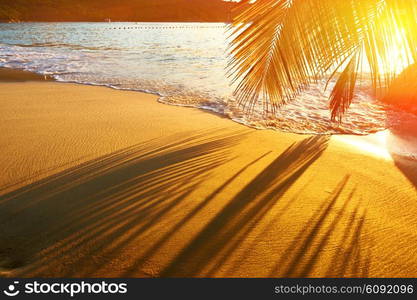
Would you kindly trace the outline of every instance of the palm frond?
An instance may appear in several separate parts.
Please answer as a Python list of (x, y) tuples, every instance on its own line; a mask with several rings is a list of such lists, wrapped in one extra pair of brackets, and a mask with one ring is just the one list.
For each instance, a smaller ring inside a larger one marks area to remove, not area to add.
[(360, 61), (360, 55), (354, 54), (347, 65), (344, 70), (339, 77), (330, 95), (330, 99), (331, 119), (333, 120), (340, 119), (347, 110), (351, 103), (353, 98)]
[[(403, 53), (404, 66), (417, 60), (417, 27), (415, 23), (417, 8), (417, 1), (412, 0), (258, 0), (250, 5), (246, 3), (240, 7), (234, 17), (233, 28), (234, 39), (231, 44), (229, 69), (233, 82), (240, 80), (235, 92), (237, 100), (246, 108), (251, 109), (259, 101), (263, 102), (265, 109), (276, 108), (293, 99), (307, 85), (324, 76), (336, 76), (340, 68), (344, 67), (330, 96), (330, 105), (333, 119), (340, 118), (350, 105), (354, 95), (354, 89), (358, 71), (359, 57), (364, 57), (369, 67), (374, 88), (388, 86), (395, 76), (390, 65), (392, 45), (401, 45)], [(351, 58), (347, 65), (344, 61)]]

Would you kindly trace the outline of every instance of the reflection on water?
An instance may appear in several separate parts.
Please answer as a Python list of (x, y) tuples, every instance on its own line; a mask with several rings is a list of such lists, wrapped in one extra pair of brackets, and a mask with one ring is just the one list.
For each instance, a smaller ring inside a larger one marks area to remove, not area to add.
[(232, 95), (234, 88), (226, 76), (227, 54), (226, 25), (222, 23), (25, 23), (21, 24), (0, 24), (0, 66), (24, 69), (50, 75), (61, 81), (103, 85), (115, 88), (150, 92), (164, 96), (160, 101), (171, 104), (191, 106), (211, 110), (229, 117), (238, 122), (257, 128), (268, 128), (299, 133), (335, 134), (342, 133), (367, 134), (385, 130), (385, 112), (382, 106), (374, 102), (369, 95), (369, 89), (366, 81), (358, 90), (357, 97), (341, 125), (330, 122), (330, 114), (328, 108), (328, 95), (331, 87), (324, 93), (324, 82), (320, 82), (304, 92), (292, 103), (284, 107), (274, 115), (266, 117), (260, 108), (251, 116), (246, 115), (236, 104)]

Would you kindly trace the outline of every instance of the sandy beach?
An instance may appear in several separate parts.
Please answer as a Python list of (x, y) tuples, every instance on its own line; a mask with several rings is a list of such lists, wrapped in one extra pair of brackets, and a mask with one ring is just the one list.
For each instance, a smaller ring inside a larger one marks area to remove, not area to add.
[(416, 162), (395, 156), (379, 156), (352, 146), (334, 137), (298, 135), (269, 130), (251, 129), (220, 116), (195, 109), (165, 105), (157, 102), (157, 96), (135, 92), (119, 91), (102, 87), (44, 81), (44, 77), (0, 70), (0, 77), (0, 169), (0, 276), (9, 277), (301, 277), (417, 277), (417, 191)]

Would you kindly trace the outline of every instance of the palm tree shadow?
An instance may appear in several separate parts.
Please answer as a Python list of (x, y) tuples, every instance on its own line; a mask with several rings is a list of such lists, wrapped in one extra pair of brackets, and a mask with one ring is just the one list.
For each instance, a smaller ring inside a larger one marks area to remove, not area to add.
[(226, 205), (176, 257), (164, 269), (160, 274), (161, 277), (211, 276), (219, 266), (223, 264), (269, 210), (278, 202), (280, 198), (314, 161), (316, 161), (327, 147), (328, 137), (315, 136), (304, 140), (291, 146), (272, 162), (236, 195)]
[[(349, 212), (347, 208), (353, 197), (355, 189), (352, 190), (340, 208), (336, 210), (336, 204), (348, 182), (350, 176), (346, 176), (306, 223), (305, 227), (301, 229), (290, 244), (282, 254), (268, 275), (270, 277), (308, 277), (313, 275), (315, 267), (323, 268), (327, 266), (327, 271), (320, 271), (327, 277), (366, 277), (368, 273), (370, 258), (370, 253), (363, 255), (364, 250), (361, 241), (362, 233), (366, 216), (366, 212), (360, 213), (360, 201), (356, 206), (353, 212)], [(330, 246), (330, 241), (337, 246), (332, 257), (322, 258), (325, 249)], [(334, 241), (338, 239), (336, 243)]]
[[(150, 233), (157, 223), (164, 222), (164, 217), (178, 210), (186, 199), (210, 174), (212, 170), (232, 159), (229, 149), (241, 141), (247, 133), (246, 131), (233, 132), (217, 130), (214, 134), (205, 132), (182, 140), (175, 137), (139, 144), (87, 162), (8, 193), (0, 197), (0, 217), (1, 223), (0, 244), (0, 273), (7, 275), (10, 271), (19, 276), (81, 276), (89, 274), (98, 268), (98, 262), (94, 262), (93, 256), (110, 254), (112, 249), (124, 249), (133, 238)], [(67, 257), (67, 265), (59, 264)], [(76, 252), (82, 248), (82, 254)]]

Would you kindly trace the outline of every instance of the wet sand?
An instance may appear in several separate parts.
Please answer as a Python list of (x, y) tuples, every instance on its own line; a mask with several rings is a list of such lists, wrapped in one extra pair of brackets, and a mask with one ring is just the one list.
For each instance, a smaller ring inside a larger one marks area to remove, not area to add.
[(392, 155), (382, 155), (353, 146), (334, 137), (297, 135), (272, 131), (250, 129), (222, 117), (195, 109), (158, 104), (156, 96), (134, 92), (118, 91), (107, 88), (50, 82), (42, 82), (43, 78), (26, 78), (8, 74), (8, 70), (0, 70), (0, 145), (1, 149), (0, 164), (0, 275), (8, 277), (160, 277), (417, 277), (417, 178), (415, 161)]

